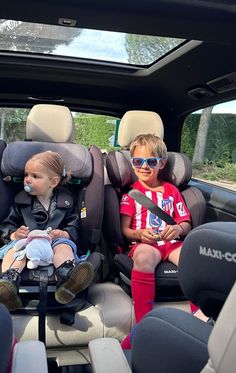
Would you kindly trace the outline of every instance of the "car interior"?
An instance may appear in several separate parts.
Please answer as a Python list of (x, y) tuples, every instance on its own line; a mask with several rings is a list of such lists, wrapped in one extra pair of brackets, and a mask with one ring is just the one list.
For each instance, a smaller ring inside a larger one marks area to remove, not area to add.
[[(91, 286), (80, 294), (67, 306), (58, 305), (54, 298), (56, 280), (53, 266), (32, 270), (24, 269), (19, 291), (24, 305), (19, 310), (8, 312), (0, 303), (1, 347), (0, 372), (26, 370), (28, 350), (37, 353), (38, 371), (55, 373), (120, 372), (182, 372), (188, 364), (190, 372), (234, 372), (235, 324), (232, 311), (235, 307), (235, 281), (236, 167), (236, 81), (235, 62), (236, 18), (235, 5), (232, 0), (158, 0), (118, 2), (103, 0), (99, 2), (94, 0), (22, 1), (11, 0), (1, 5), (0, 15), (0, 190), (1, 200), (0, 221), (6, 217), (14, 197), (23, 187), (24, 166), (30, 155), (45, 150), (59, 151), (72, 173), (72, 178), (68, 188), (76, 198), (80, 223), (79, 253), (87, 254), (95, 267), (96, 276)], [(178, 187), (191, 213), (192, 230), (183, 241), (179, 267), (165, 261), (156, 267), (156, 300), (153, 310), (136, 326), (130, 287), (130, 278), (133, 262), (127, 255), (128, 247), (121, 231), (119, 205), (122, 194), (131, 190), (135, 177), (130, 161), (129, 145), (137, 134), (152, 133), (164, 138), (168, 151), (168, 162), (162, 173), (162, 178)], [(189, 300), (199, 307), (212, 322), (204, 322), (191, 315)], [(134, 338), (131, 351), (121, 351), (120, 342), (134, 329)], [(166, 347), (172, 349), (173, 359), (169, 358)], [(32, 359), (27, 370), (32, 371)]]

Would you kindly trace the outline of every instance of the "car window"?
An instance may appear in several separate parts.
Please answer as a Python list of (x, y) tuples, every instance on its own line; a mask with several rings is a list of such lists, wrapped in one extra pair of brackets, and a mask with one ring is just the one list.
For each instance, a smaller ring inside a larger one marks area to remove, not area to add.
[(193, 178), (212, 183), (229, 189), (236, 190), (236, 100), (205, 108), (192, 113), (186, 119), (183, 126), (181, 138), (181, 152), (185, 154), (192, 160), (193, 172)]
[[(93, 144), (99, 147), (103, 151), (108, 151), (117, 147), (117, 136), (120, 119), (110, 116), (104, 115), (92, 114), (73, 112), (72, 114), (75, 122), (76, 132), (75, 137), (75, 141), (88, 147)], [(29, 113), (30, 109), (16, 108), (0, 108), (0, 119), (1, 125), (0, 134), (0, 138), (4, 140), (8, 143), (12, 141), (20, 140), (24, 140), (26, 136), (25, 126), (28, 113)]]

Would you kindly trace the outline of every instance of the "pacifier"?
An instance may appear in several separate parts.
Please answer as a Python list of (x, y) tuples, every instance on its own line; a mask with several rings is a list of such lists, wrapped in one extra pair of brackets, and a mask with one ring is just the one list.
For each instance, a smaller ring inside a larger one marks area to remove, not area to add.
[(27, 193), (31, 193), (33, 190), (32, 186), (30, 184), (26, 184), (24, 185), (24, 189)]

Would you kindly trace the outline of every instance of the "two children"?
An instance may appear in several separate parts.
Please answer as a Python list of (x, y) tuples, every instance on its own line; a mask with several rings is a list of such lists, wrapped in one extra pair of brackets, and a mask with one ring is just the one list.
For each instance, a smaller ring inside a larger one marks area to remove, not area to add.
[[(155, 277), (154, 272), (157, 265), (162, 261), (168, 260), (178, 266), (178, 264), (182, 243), (179, 238), (186, 235), (191, 230), (190, 218), (190, 214), (186, 206), (178, 189), (173, 185), (158, 179), (159, 171), (164, 168), (167, 161), (167, 151), (166, 146), (160, 138), (154, 135), (148, 134), (137, 136), (130, 145), (131, 163), (134, 171), (138, 179), (131, 187), (143, 193), (174, 219), (176, 225), (168, 225), (145, 208), (136, 202), (127, 194), (123, 195), (120, 207), (122, 232), (126, 238), (130, 243), (130, 250), (129, 255), (134, 261), (131, 277), (131, 286), (136, 322), (138, 323), (146, 313), (152, 310), (155, 296)], [(130, 334), (122, 343), (123, 348), (130, 348)]]
[(30, 230), (35, 229), (45, 230), (50, 227), (51, 244), (53, 251), (53, 263), (56, 269), (57, 287), (55, 294), (55, 298), (59, 303), (66, 304), (73, 300), (78, 293), (88, 287), (94, 278), (94, 272), (93, 265), (88, 261), (79, 261), (76, 244), (78, 240), (79, 228), (79, 221), (76, 209), (76, 204), (68, 190), (60, 186), (67, 183), (70, 178), (70, 174), (65, 171), (65, 166), (61, 157), (58, 153), (50, 151), (47, 151), (33, 155), (28, 161), (25, 166), (25, 174), (24, 181), (25, 189), (16, 195), (14, 204), (10, 209), (9, 215), (0, 225), (1, 237), (1, 241), (7, 245), (8, 250), (3, 258), (2, 267), (2, 274), (0, 277), (0, 303), (3, 303), (10, 311), (21, 307), (21, 301), (18, 295), (18, 288), (20, 279), (20, 275), (26, 264), (27, 258), (20, 259), (16, 257), (13, 247), (16, 240), (26, 238), (29, 234)]

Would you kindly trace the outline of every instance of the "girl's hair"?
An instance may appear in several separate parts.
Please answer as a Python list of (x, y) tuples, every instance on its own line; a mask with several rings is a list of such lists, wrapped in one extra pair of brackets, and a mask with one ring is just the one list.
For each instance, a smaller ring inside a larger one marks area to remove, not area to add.
[(31, 161), (37, 161), (41, 163), (45, 168), (47, 168), (48, 172), (56, 175), (60, 177), (60, 182), (59, 184), (63, 185), (70, 181), (71, 176), (71, 172), (70, 171), (66, 171), (65, 165), (62, 158), (59, 153), (48, 150), (48, 151), (43, 152), (34, 154), (33, 156), (28, 159)]
[(153, 134), (142, 134), (137, 136), (136, 136), (134, 140), (132, 141), (130, 145), (130, 149), (131, 157), (133, 157), (136, 146), (145, 146), (150, 152), (154, 157), (158, 157), (167, 159), (167, 150), (166, 146), (164, 142), (160, 137)]

